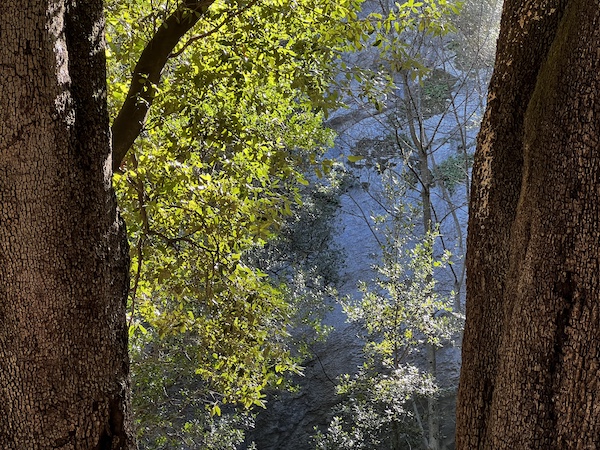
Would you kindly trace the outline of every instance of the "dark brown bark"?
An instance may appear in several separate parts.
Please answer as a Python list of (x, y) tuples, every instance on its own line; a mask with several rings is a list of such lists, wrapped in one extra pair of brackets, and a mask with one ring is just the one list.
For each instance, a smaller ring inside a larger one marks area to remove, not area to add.
[(113, 143), (113, 169), (117, 170), (130, 147), (141, 132), (148, 112), (153, 102), (163, 69), (174, 48), (185, 34), (196, 24), (214, 0), (187, 0), (182, 2), (175, 12), (166, 19), (145, 47), (133, 71), (131, 84), (126, 99), (112, 125)]
[(600, 447), (600, 408), (597, 401), (600, 345), (598, 272), (599, 268), (600, 220), (598, 193), (600, 165), (599, 142), (600, 113), (598, 99), (600, 91), (600, 15), (598, 2), (507, 0), (504, 7), (495, 71), (490, 88), (488, 107), (478, 142), (473, 179), (467, 255), (467, 321), (463, 344), (463, 361), (457, 409), (457, 449), (579, 449)]
[(73, 2), (32, 0), (26, 3), (10, 0), (0, 3), (0, 252), (0, 449), (134, 449), (130, 420), (127, 335), (125, 308), (128, 285), (128, 251), (124, 226), (118, 216), (111, 184), (111, 164), (109, 124), (107, 115), (102, 6), (102, 1)]

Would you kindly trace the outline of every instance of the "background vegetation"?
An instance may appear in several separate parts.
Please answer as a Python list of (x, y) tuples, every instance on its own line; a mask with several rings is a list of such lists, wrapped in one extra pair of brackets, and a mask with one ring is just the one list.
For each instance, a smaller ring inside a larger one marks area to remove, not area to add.
[[(461, 4), (445, 0), (382, 4), (379, 9), (361, 13), (361, 1), (299, 0), (213, 1), (201, 12), (183, 9), (183, 16), (195, 13), (197, 21), (170, 52), (157, 81), (130, 77), (149, 43), (183, 7), (177, 2), (165, 0), (110, 1), (106, 3), (111, 113), (116, 118), (130, 97), (132, 82), (145, 84), (134, 100), (149, 107), (140, 134), (113, 177), (122, 214), (127, 222), (131, 246), (130, 333), (136, 423), (142, 448), (233, 448), (244, 441), (244, 430), (251, 428), (256, 407), (265, 407), (265, 390), (288, 386), (286, 375), (302, 373), (301, 363), (314, 340), (322, 339), (327, 330), (320, 322), (330, 303), (340, 254), (330, 243), (332, 221), (345, 186), (344, 162), (325, 158), (336, 136), (324, 123), (329, 114), (353, 96), (382, 112), (404, 83), (403, 93), (422, 96), (417, 110), (404, 101), (399, 115), (415, 122), (437, 114), (446, 114), (456, 80), (426, 54), (425, 38), (461, 46), (455, 56), (465, 64), (472, 60), (467, 40), (445, 38), (455, 27)], [(404, 422), (411, 437), (424, 436), (426, 425), (419, 428), (413, 398), (436, 396), (435, 375), (401, 363), (400, 352), (408, 354), (425, 342), (437, 347), (456, 330), (447, 327), (451, 302), (436, 295), (434, 271), (437, 235), (423, 229), (423, 239), (414, 240), (405, 227), (400, 235), (398, 225), (407, 218), (397, 199), (388, 196), (389, 208), (403, 214), (380, 218), (385, 239), (376, 290), (364, 284), (362, 300), (347, 306), (350, 318), (365, 324), (367, 364), (355, 375), (342, 378), (339, 389), (349, 402), (340, 405), (341, 416), (331, 425), (329, 436), (318, 435), (319, 448), (377, 448), (390, 426), (397, 430), (395, 448), (400, 448), (398, 425)], [(434, 178), (450, 192), (466, 180), (471, 156), (463, 152), (431, 168)], [(428, 148), (423, 139), (412, 140), (413, 150), (406, 152), (407, 141), (398, 141), (398, 122), (393, 133), (397, 157), (406, 161), (401, 179), (412, 173), (421, 182), (423, 171), (410, 169), (409, 159)], [(373, 48), (379, 53), (379, 64), (369, 68), (348, 64), (347, 55)], [(362, 435), (365, 447), (353, 447), (340, 442), (350, 439), (348, 428)]]

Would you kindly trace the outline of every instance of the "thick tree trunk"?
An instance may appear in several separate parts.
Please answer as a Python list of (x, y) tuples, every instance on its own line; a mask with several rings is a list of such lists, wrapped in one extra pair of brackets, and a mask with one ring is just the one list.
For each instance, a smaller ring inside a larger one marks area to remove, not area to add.
[(486, 449), (583, 449), (600, 447), (600, 404), (596, 399), (599, 387), (600, 351), (600, 278), (600, 210), (599, 206), (600, 166), (599, 142), (600, 112), (600, 6), (597, 1), (569, 0), (507, 0), (504, 9), (495, 70), (490, 88), (488, 108), (479, 138), (474, 168), (467, 255), (467, 320), (463, 344), (463, 363), (457, 409), (457, 448), (463, 450)]
[(0, 4), (0, 404), (0, 449), (128, 449), (134, 447), (130, 426), (127, 339), (125, 304), (128, 286), (128, 251), (124, 227), (118, 217), (111, 185), (110, 138), (107, 112), (102, 9), (102, 1), (69, 2), (33, 0), (26, 2), (7, 0)]

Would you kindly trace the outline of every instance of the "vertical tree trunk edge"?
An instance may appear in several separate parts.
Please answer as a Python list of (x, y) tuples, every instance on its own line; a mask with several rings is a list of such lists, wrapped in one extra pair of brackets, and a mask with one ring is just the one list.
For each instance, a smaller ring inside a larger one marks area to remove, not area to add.
[(125, 316), (128, 287), (129, 255), (125, 225), (118, 215), (115, 195), (111, 186), (109, 123), (106, 102), (106, 74), (103, 28), (103, 2), (99, 0), (80, 2), (34, 0), (24, 3), (8, 0), (0, 6), (0, 84), (2, 88), (0, 99), (0, 401), (0, 448), (8, 450), (60, 448), (65, 449), (129, 450), (136, 448), (131, 417), (127, 326)]
[(463, 343), (463, 360), (457, 408), (456, 449), (583, 449), (600, 447), (600, 411), (589, 398), (597, 391), (596, 382), (600, 355), (597, 300), (600, 289), (597, 279), (600, 218), (597, 205), (600, 158), (597, 152), (600, 132), (598, 92), (600, 88), (599, 14), (597, 2), (588, 3), (578, 0), (556, 0), (542, 5), (531, 0), (509, 0), (505, 1), (494, 76), (490, 86), (488, 106), (479, 137), (473, 176), (467, 257), (467, 321)]

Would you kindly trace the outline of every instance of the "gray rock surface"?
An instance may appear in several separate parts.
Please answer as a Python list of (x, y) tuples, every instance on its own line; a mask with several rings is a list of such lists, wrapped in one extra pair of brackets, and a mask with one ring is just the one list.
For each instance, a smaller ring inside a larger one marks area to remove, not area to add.
[(268, 408), (258, 416), (254, 430), (249, 436), (249, 440), (253, 439), (258, 449), (307, 450), (314, 448), (311, 437), (315, 432), (315, 427), (322, 429), (327, 425), (332, 416), (332, 409), (337, 402), (335, 387), (336, 378), (341, 374), (351, 371), (361, 363), (361, 354), (362, 344), (358, 339), (348, 338), (357, 332), (355, 325), (333, 331), (326, 342), (314, 347), (314, 358), (305, 362), (304, 376), (293, 380), (299, 386), (298, 391), (293, 393), (283, 392), (275, 394), (269, 399)]

